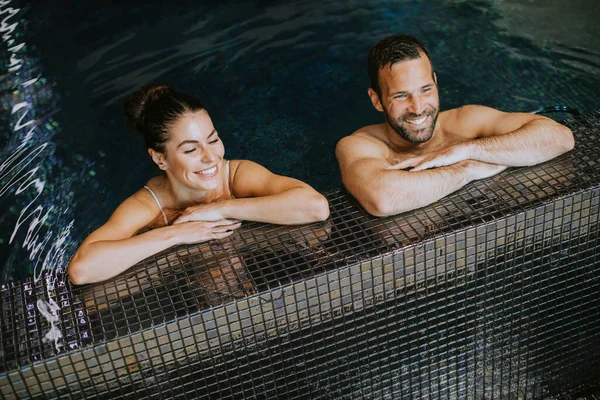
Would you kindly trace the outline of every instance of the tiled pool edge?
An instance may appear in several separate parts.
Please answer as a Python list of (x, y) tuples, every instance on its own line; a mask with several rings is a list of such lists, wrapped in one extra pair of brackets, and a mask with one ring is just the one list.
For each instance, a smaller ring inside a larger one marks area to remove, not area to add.
[[(207, 367), (223, 362), (223, 355), (238, 351), (254, 352), (264, 342), (274, 338), (285, 338), (295, 332), (332, 321), (349, 319), (368, 308), (377, 308), (397, 299), (413, 296), (412, 304), (418, 303), (419, 291), (426, 291), (436, 285), (449, 282), (456, 287), (464, 287), (481, 269), (494, 268), (489, 261), (504, 256), (499, 265), (507, 266), (506, 258), (511, 255), (529, 267), (536, 259), (532, 254), (553, 246), (542, 265), (571, 261), (570, 254), (563, 254), (560, 245), (563, 240), (576, 243), (587, 239), (588, 246), (598, 247), (598, 207), (599, 189), (597, 184), (586, 189), (556, 198), (534, 208), (451, 232), (441, 232), (415, 244), (410, 244), (362, 262), (356, 262), (238, 300), (181, 318), (176, 322), (171, 322), (112, 340), (55, 356), (1, 375), (0, 384), (3, 395), (34, 396), (39, 393), (74, 391), (90, 397), (103, 392), (103, 387), (129, 386), (134, 387), (161, 382), (170, 377), (168, 373), (148, 373), (148, 371), (171, 363), (174, 371), (180, 368), (179, 360)], [(592, 254), (585, 267), (589, 286), (598, 289), (598, 276), (589, 273), (598, 268), (599, 257)], [(280, 393), (264, 384), (253, 385), (252, 394), (262, 387), (266, 396)], [(469, 389), (469, 371), (456, 372), (456, 382), (463, 376), (467, 381), (464, 386), (465, 394)], [(388, 373), (387, 383), (393, 395), (393, 380), (403, 375)], [(369, 394), (362, 389), (352, 389), (348, 393)], [(95, 385), (71, 386), (87, 380)], [(365, 381), (372, 377), (368, 372), (363, 374)], [(598, 335), (592, 335), (590, 340), (598, 340)], [(210, 362), (202, 363), (201, 356)], [(427, 306), (427, 292), (424, 298)]]

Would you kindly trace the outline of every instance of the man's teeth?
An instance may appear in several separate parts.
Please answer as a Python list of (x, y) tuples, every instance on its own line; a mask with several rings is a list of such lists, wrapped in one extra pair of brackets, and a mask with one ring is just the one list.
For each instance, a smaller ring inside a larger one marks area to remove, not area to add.
[(426, 116), (419, 119), (413, 120), (407, 120), (408, 123), (415, 125), (422, 125), (425, 121), (426, 120)]
[(209, 169), (198, 172), (199, 174), (206, 175), (210, 175), (216, 172), (217, 167), (216, 166)]

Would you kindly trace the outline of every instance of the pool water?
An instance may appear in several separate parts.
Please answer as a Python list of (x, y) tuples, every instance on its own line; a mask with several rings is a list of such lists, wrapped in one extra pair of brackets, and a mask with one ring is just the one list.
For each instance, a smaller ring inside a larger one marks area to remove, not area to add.
[[(381, 115), (372, 108), (367, 93), (366, 53), (379, 39), (397, 32), (413, 33), (429, 47), (438, 77), (442, 110), (470, 103), (482, 104), (508, 111), (533, 110), (545, 105), (566, 105), (584, 112), (600, 107), (600, 51), (598, 47), (600, 2), (577, 0), (565, 7), (561, 1), (498, 0), (466, 1), (265, 1), (146, 2), (142, 7), (106, 1), (9, 2), (2, 10), (7, 23), (16, 24), (10, 33), (13, 43), (2, 40), (2, 97), (3, 109), (0, 148), (0, 278), (4, 282), (63, 268), (79, 243), (106, 220), (117, 205), (159, 172), (148, 157), (141, 137), (127, 130), (122, 110), (123, 98), (148, 81), (162, 82), (201, 97), (225, 143), (226, 157), (255, 160), (277, 173), (302, 179), (322, 191), (342, 185), (334, 152), (336, 141), (363, 126), (382, 121)], [(10, 48), (20, 42), (26, 45), (15, 54), (21, 58), (20, 75), (10, 69)], [(24, 139), (27, 130), (14, 127), (34, 118), (37, 122), (34, 136)], [(30, 107), (28, 115), (18, 105), (25, 100)], [(29, 140), (24, 152), (19, 144)], [(38, 81), (25, 86), (26, 78)]]

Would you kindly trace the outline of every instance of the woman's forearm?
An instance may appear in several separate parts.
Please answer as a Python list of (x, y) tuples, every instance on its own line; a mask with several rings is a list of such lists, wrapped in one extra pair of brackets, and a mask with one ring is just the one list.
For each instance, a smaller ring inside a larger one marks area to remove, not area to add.
[(276, 224), (301, 224), (326, 220), (329, 216), (329, 206), (328, 202), (323, 195), (311, 189), (301, 188), (294, 188), (280, 193), (266, 196), (251, 198), (239, 198), (225, 201), (218, 203), (220, 211), (224, 218), (255, 221)]
[(119, 240), (102, 240), (82, 245), (72, 259), (68, 267), (68, 273), (71, 280), (74, 284), (83, 284), (96, 282), (111, 278), (119, 274), (149, 256), (177, 244), (176, 237), (173, 233), (172, 226), (149, 231), (139, 235)]
[[(202, 242), (213, 239), (222, 239), (230, 235), (240, 227), (240, 221), (224, 220), (216, 221), (192, 221), (180, 224), (154, 229), (136, 236), (112, 240), (106, 239), (105, 232), (96, 231), (82, 244), (69, 264), (68, 273), (72, 282), (76, 284), (83, 284), (101, 281), (115, 276), (147, 257), (178, 244)], [(97, 238), (103, 236), (103, 240)]]

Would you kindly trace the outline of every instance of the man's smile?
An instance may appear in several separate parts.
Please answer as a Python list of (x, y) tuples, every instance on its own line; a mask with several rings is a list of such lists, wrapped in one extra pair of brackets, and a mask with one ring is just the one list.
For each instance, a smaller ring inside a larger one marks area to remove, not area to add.
[(428, 116), (429, 115), (426, 115), (422, 117), (417, 119), (405, 119), (406, 122), (412, 125), (416, 126), (420, 126), (424, 124)]

